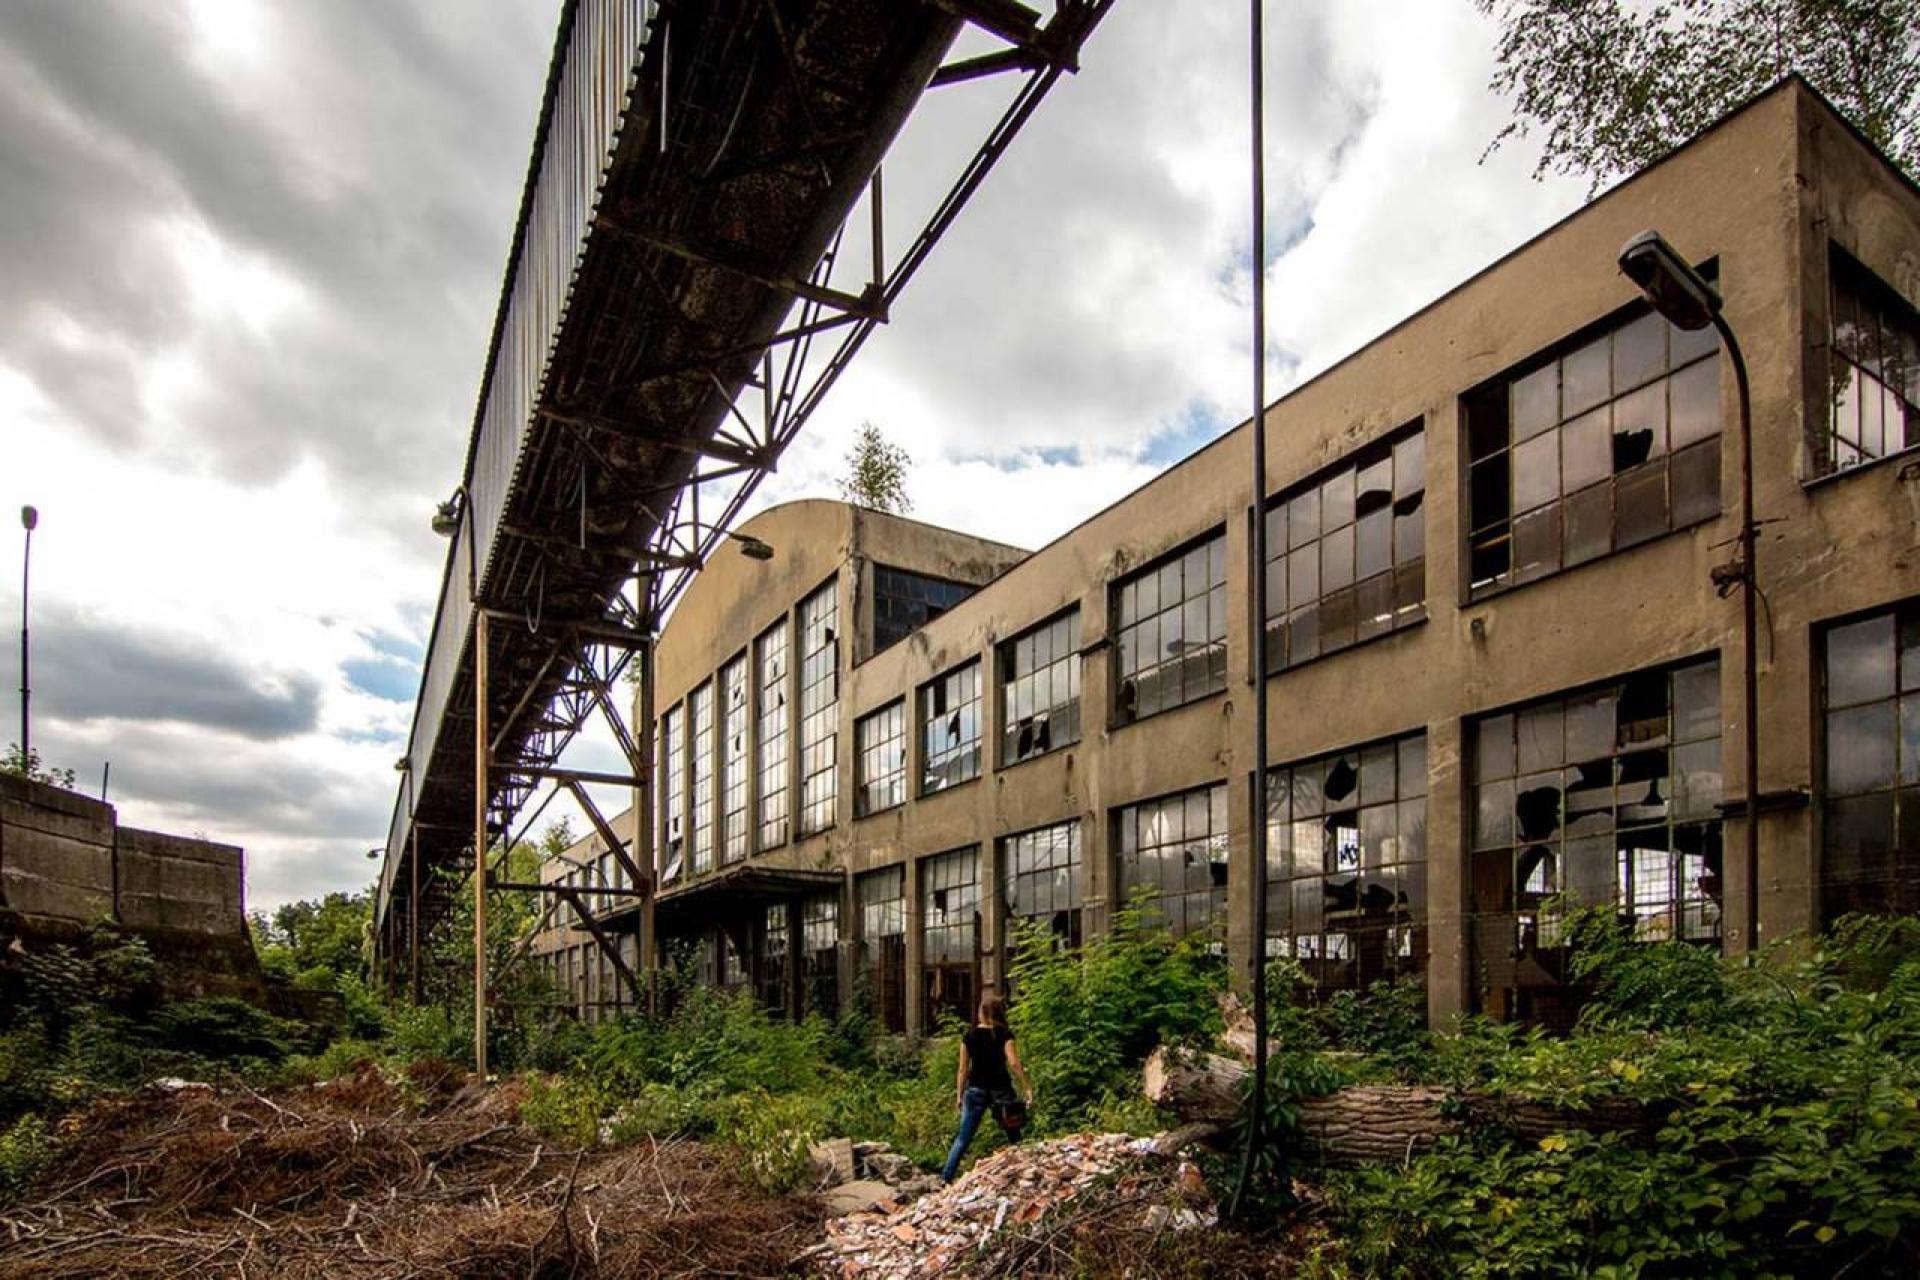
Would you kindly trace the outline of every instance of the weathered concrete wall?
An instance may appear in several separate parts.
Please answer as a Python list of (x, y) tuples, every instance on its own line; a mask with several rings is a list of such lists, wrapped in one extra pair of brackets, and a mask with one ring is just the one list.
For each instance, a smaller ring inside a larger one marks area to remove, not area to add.
[(0, 776), (0, 907), (20, 914), (89, 924), (110, 918), (130, 928), (209, 937), (245, 937), (244, 852), (237, 847), (119, 826), (113, 806), (54, 786)]

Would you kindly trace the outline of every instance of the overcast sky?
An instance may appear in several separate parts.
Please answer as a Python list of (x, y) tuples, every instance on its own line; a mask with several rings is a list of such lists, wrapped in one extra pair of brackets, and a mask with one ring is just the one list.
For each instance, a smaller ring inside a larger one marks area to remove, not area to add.
[[(386, 828), (444, 550), (426, 518), (458, 479), (557, 14), (557, 0), (5, 0), (0, 23), (0, 511), (34, 502), (34, 745), (96, 794), (106, 760), (123, 821), (244, 844), (254, 907), (367, 882)], [(769, 483), (759, 502), (830, 494), (852, 431), (870, 419), (910, 450), (916, 516), (1031, 547), (1044, 543), (1245, 417), (1249, 375), (1245, 5), (1218, 0), (1120, 0), (1085, 52), (1083, 72), (1060, 85)], [(1534, 181), (1524, 145), (1479, 162), (1507, 113), (1487, 89), (1494, 33), (1468, 0), (1270, 0), (1269, 19), (1270, 362), (1277, 396), (1575, 208), (1582, 184)], [(1012, 86), (987, 80), (928, 98), (888, 163), (889, 239), (899, 245), (983, 135)], [(9, 642), (0, 661), (0, 741), (18, 739), (18, 654)], [(0, 636), (10, 635), (21, 604), (17, 574), (2, 571)], [(1, 558), (17, 564), (19, 531), (8, 516)]]

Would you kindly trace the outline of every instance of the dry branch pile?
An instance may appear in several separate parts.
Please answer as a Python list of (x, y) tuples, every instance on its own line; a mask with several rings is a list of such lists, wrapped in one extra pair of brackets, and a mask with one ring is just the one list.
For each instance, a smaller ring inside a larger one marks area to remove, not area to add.
[(440, 1277), (657, 1277), (704, 1274), (778, 1275), (819, 1233), (819, 1210), (807, 1199), (771, 1197), (739, 1179), (725, 1155), (695, 1143), (672, 1141), (585, 1153), (555, 1148), (520, 1123), (515, 1086), (477, 1088), (451, 1072), (424, 1069), (404, 1092), (370, 1070), (325, 1085), (266, 1094), (189, 1089), (104, 1105), (90, 1111), (32, 1197), (0, 1215), (0, 1277), (348, 1277), (367, 1280)]

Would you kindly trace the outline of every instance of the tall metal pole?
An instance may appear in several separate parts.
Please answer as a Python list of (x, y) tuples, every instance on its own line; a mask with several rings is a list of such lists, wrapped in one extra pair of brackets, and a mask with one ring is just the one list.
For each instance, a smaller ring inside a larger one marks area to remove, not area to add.
[(38, 520), (38, 510), (29, 504), (21, 508), (21, 519), (25, 532), (25, 548), (23, 554), (21, 634), (21, 720), (20, 743), (23, 770), (32, 775), (32, 758), (30, 734), (30, 680), (29, 676), (30, 654), (29, 608), (31, 542)]
[(1252, 364), (1251, 472), (1253, 522), (1248, 573), (1250, 597), (1248, 654), (1253, 680), (1253, 764), (1249, 807), (1253, 906), (1251, 991), (1254, 1028), (1253, 1078), (1241, 1165), (1229, 1204), (1230, 1215), (1242, 1211), (1262, 1137), (1266, 1089), (1268, 1024), (1266, 968), (1267, 900), (1268, 885), (1266, 804), (1268, 716), (1264, 637), (1268, 607), (1265, 566), (1267, 556), (1265, 402), (1264, 67), (1263, 0), (1251, 0), (1250, 81), (1251, 148)]
[(1751, 408), (1748, 372), (1741, 347), (1723, 315), (1716, 311), (1711, 318), (1732, 362), (1737, 391), (1741, 456), (1741, 521), (1739, 537), (1743, 594), (1742, 611), (1744, 798), (1745, 822), (1745, 869), (1747, 882), (1746, 945), (1748, 952), (1758, 951), (1759, 942), (1760, 899), (1758, 785), (1759, 749), (1757, 682), (1757, 615), (1756, 522), (1754, 512)]
[(488, 615), (475, 605), (475, 778), (474, 823), (474, 1053), (477, 1073), (483, 1080), (487, 1073), (487, 976), (486, 931), (488, 839), (487, 822), (489, 780), (488, 775), (489, 729), (488, 724)]

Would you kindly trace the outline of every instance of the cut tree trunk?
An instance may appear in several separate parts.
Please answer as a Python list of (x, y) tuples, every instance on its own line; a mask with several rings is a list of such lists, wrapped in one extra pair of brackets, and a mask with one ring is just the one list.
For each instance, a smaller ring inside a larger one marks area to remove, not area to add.
[[(1300, 1100), (1297, 1131), (1303, 1155), (1329, 1165), (1346, 1165), (1405, 1159), (1429, 1149), (1440, 1137), (1482, 1125), (1503, 1127), (1524, 1142), (1572, 1128), (1600, 1131), (1634, 1128), (1646, 1121), (1644, 1110), (1629, 1100), (1610, 1100), (1583, 1112), (1563, 1111), (1543, 1104), (1506, 1102), (1482, 1095), (1453, 1093), (1441, 1087), (1413, 1085), (1354, 1085), (1324, 1096)], [(1213, 1053), (1161, 1049), (1151, 1055), (1142, 1073), (1145, 1097), (1189, 1125), (1225, 1126), (1239, 1113), (1251, 1067), (1241, 1060)]]

